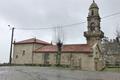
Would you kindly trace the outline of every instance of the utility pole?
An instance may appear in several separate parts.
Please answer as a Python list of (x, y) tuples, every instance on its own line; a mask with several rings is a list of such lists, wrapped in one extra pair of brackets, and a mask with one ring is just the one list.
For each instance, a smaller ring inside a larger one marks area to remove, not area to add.
[[(14, 31), (14, 29), (16, 28), (12, 27), (12, 31), (11, 40), (10, 52), (9, 61), (10, 66), (11, 65), (12, 59), (12, 53), (13, 43)], [(9, 27), (11, 26), (9, 25), (8, 25)]]

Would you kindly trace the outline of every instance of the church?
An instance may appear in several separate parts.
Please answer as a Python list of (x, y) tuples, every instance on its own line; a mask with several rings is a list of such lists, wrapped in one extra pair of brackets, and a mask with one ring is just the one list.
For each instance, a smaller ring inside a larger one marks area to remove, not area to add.
[(40, 65), (49, 65), (53, 66), (57, 64), (64, 66), (67, 66), (73, 68), (82, 70), (97, 71), (102, 70), (105, 66), (105, 64), (101, 47), (101, 43), (103, 36), (104, 38), (104, 34), (101, 30), (100, 24), (101, 20), (99, 13), (99, 8), (95, 2), (94, 0), (90, 7), (89, 6), (89, 11), (87, 19), (88, 24), (87, 29), (88, 30), (84, 32), (84, 37), (86, 38), (87, 42), (86, 44), (59, 44), (59, 48), (58, 45), (54, 45), (44, 41), (34, 38), (29, 39), (17, 42), (14, 42), (13, 55), (12, 60), (12, 64), (16, 64), (23, 65), (27, 64)]

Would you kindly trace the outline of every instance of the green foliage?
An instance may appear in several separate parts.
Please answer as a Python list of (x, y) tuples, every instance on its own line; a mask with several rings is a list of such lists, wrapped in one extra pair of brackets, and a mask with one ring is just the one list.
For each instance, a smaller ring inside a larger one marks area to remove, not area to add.
[(116, 68), (118, 67), (114, 68), (116, 67), (112, 67), (108, 68), (105, 68), (104, 71), (115, 72), (120, 72), (120, 67)]

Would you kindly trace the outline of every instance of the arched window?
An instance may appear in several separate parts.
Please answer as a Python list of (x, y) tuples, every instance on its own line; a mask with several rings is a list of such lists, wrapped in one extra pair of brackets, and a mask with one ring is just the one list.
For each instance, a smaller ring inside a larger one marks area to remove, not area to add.
[(91, 31), (95, 31), (95, 23), (93, 22), (92, 21), (90, 29)]
[(94, 15), (94, 10), (92, 10), (91, 13), (91, 15)]

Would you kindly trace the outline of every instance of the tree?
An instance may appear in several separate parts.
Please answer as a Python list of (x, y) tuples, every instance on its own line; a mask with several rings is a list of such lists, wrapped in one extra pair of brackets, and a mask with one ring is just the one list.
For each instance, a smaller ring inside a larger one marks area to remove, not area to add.
[[(103, 50), (102, 50), (104, 54), (105, 61), (108, 62), (109, 62), (109, 64), (117, 65), (115, 64), (119, 65), (120, 65), (120, 33), (120, 29), (117, 29), (116, 32), (116, 39), (110, 39), (107, 37), (103, 38), (102, 44), (103, 48)], [(118, 63), (119, 63), (119, 64), (118, 64)]]
[(109, 46), (109, 38), (108, 37), (104, 37), (102, 41), (102, 50), (105, 56), (106, 55), (108, 54)]
[(62, 29), (62, 27), (55, 27), (54, 30), (54, 41), (57, 46), (57, 50), (56, 61), (56, 65), (59, 66), (60, 66), (61, 57), (62, 47), (64, 40), (64, 33)]
[(120, 44), (120, 29), (119, 27), (116, 31), (116, 39), (119, 44)]
[(117, 63), (120, 67), (120, 26), (116, 31), (116, 40), (118, 44), (118, 55), (119, 57), (117, 59)]

